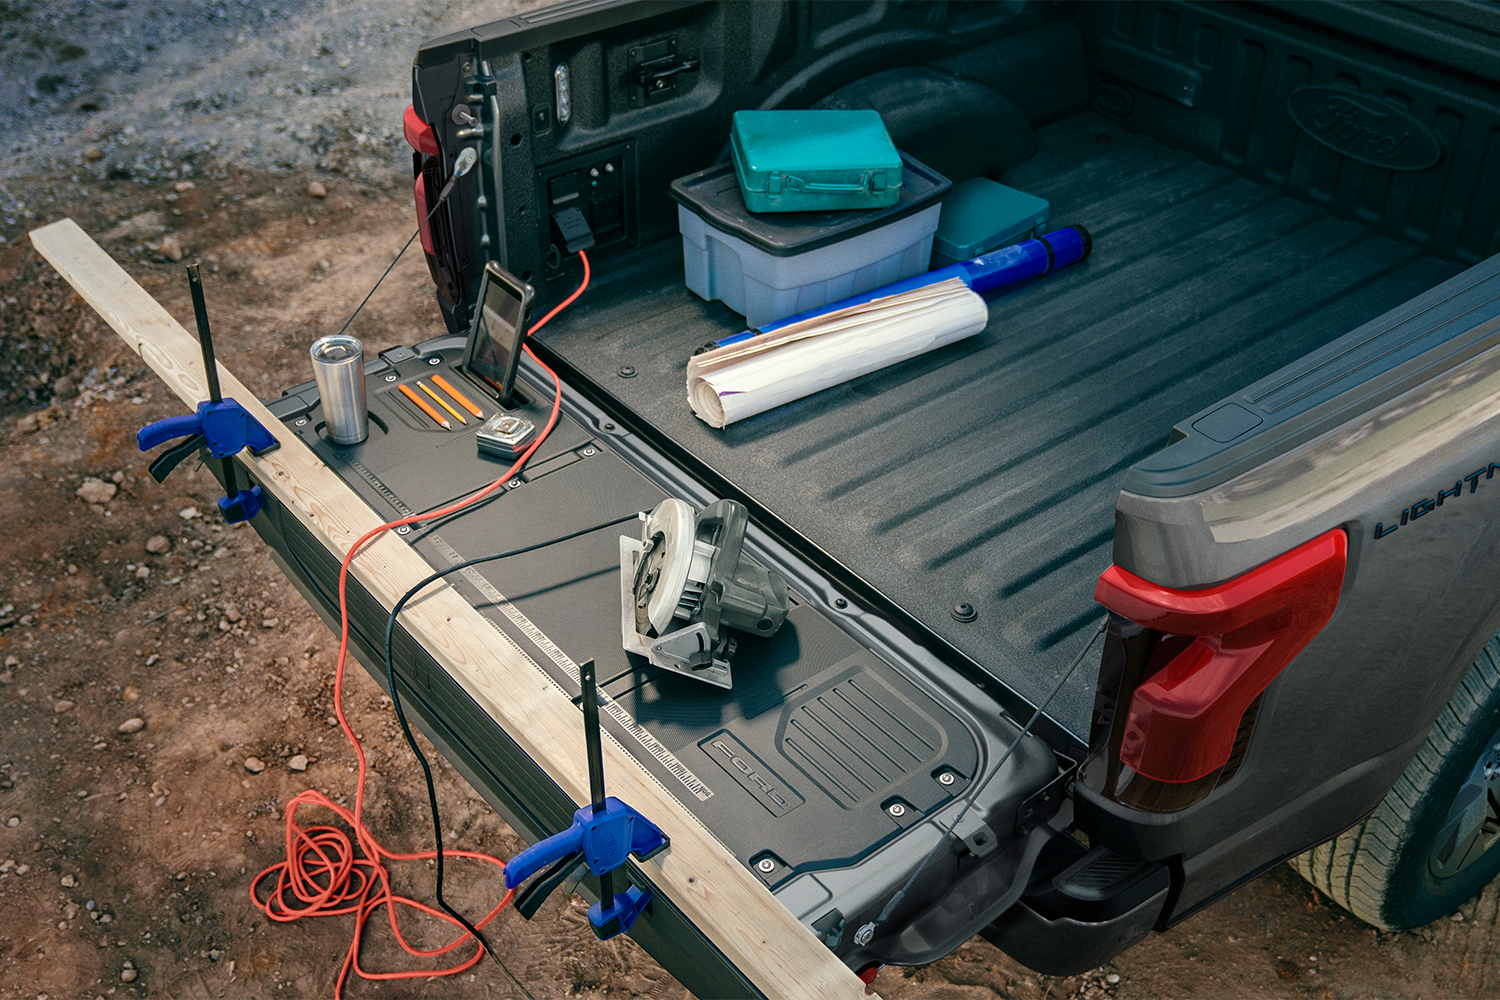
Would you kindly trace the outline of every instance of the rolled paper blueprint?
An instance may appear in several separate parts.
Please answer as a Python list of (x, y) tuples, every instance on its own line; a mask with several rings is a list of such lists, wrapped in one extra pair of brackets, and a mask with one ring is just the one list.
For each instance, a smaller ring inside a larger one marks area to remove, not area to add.
[(765, 324), (756, 330), (747, 330), (716, 341), (713, 346), (722, 347), (816, 317), (840, 311), (859, 304), (891, 296), (922, 286), (958, 278), (976, 292), (987, 293), (1011, 284), (1042, 275), (1085, 259), (1092, 253), (1092, 237), (1082, 225), (1073, 225), (996, 250), (966, 261), (962, 261)]
[(687, 368), (687, 394), (695, 415), (718, 428), (946, 345), (982, 331), (989, 321), (988, 309), (984, 299), (956, 277), (818, 316), (692, 357)]

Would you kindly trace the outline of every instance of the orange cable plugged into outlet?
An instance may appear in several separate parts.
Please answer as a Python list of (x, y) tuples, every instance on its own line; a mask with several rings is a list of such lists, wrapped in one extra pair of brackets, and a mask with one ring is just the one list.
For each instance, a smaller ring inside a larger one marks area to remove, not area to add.
[[(373, 539), (385, 531), (420, 521), (434, 521), (470, 506), (515, 477), (553, 429), (560, 414), (561, 386), (557, 374), (523, 343), (526, 354), (553, 379), (555, 393), (549, 417), (539, 436), (504, 474), (478, 492), (439, 510), (386, 523), (365, 533), (349, 549), (341, 564), (338, 591), (341, 621), (340, 644), (335, 673), (334, 705), (338, 722), (356, 754), (358, 769), (354, 808), (350, 811), (312, 788), (298, 794), (286, 805), (286, 859), (262, 870), (250, 884), (251, 901), (273, 921), (288, 922), (307, 917), (355, 914), (356, 922), (352, 940), (334, 988), (339, 997), (351, 969), (364, 979), (381, 980), (437, 977), (455, 974), (473, 967), (484, 954), (484, 945), (475, 940), (476, 952), (459, 965), (443, 969), (390, 972), (370, 972), (359, 966), (359, 949), (365, 923), (379, 907), (387, 907), (390, 926), (402, 948), (416, 957), (435, 957), (452, 951), (474, 937), (467, 930), (448, 945), (426, 951), (408, 944), (397, 923), (396, 904), (403, 904), (461, 927), (460, 922), (451, 915), (393, 892), (384, 859), (401, 861), (436, 859), (437, 850), (402, 854), (385, 849), (362, 822), (367, 761), (363, 748), (348, 722), (343, 708), (342, 689), (349, 644), (349, 616), (345, 584), (354, 557)], [(296, 809), (303, 805), (326, 807), (353, 829), (361, 857), (346, 831), (330, 824), (301, 828), (295, 821)], [(587, 289), (591, 272), (586, 254), (578, 253), (584, 270), (580, 286), (527, 330), (528, 338), (573, 302)], [(502, 860), (479, 852), (443, 849), (444, 855), (481, 860), (505, 869)], [(516, 891), (510, 890), (474, 928), (484, 928), (510, 903)], [(277, 884), (263, 903), (256, 891), (263, 878), (277, 872)]]

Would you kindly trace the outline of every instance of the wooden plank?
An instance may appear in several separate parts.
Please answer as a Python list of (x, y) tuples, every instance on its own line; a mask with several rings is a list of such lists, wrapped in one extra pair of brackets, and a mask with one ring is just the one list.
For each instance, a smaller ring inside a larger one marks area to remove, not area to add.
[[(641, 866), (652, 880), (755, 986), (769, 996), (866, 997), (864, 985), (806, 928), (680, 803), (609, 737), (604, 746), (611, 791), (657, 823), (671, 837), (671, 848)], [(508, 645), (487, 640), (491, 630), (481, 615), (451, 589), (442, 588), (402, 612), (407, 629), (549, 776), (579, 805), (588, 800), (588, 774), (579, 712), (538, 666)], [(70, 218), (31, 232), (35, 247), (190, 408), (208, 396), (197, 341)], [(382, 522), (310, 449), (273, 417), (251, 391), (219, 364), (223, 394), (238, 401), (279, 439), (282, 447), (261, 458), (240, 454), (264, 487), (341, 559), (356, 538)], [(351, 572), (386, 609), (432, 568), (404, 543), (386, 533), (356, 557)]]

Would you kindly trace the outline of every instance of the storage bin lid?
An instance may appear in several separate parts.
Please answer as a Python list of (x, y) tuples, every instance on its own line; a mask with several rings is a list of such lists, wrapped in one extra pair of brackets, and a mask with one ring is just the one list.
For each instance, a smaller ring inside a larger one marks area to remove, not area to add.
[(941, 219), (934, 241), (934, 252), (952, 260), (966, 260), (1002, 245), (1017, 237), (1027, 233), (1050, 217), (1050, 203), (1044, 199), (1006, 186), (985, 178), (974, 178), (957, 185), (944, 203)]
[(724, 162), (674, 180), (669, 188), (672, 198), (716, 228), (737, 237), (776, 257), (791, 256), (833, 244), (905, 217), (939, 202), (951, 187), (950, 180), (902, 152), (904, 181), (897, 204), (877, 209), (755, 214), (746, 209), (733, 164)]

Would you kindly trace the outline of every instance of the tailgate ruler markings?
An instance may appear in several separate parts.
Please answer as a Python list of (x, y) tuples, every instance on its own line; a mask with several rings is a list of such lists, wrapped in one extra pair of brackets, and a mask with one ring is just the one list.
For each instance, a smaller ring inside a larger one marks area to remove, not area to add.
[[(602, 689), (599, 693), (602, 708), (699, 801), (705, 801), (713, 796), (713, 791), (667, 748)], [(556, 644), (472, 566), (458, 573), (524, 633), (529, 640), (581, 687), (577, 666)], [(432, 534), (426, 537), (453, 566), (464, 561), (460, 554), (438, 535)], [(486, 616), (486, 620), (514, 646), (514, 640)]]

